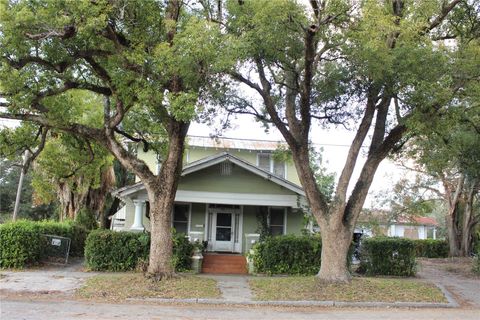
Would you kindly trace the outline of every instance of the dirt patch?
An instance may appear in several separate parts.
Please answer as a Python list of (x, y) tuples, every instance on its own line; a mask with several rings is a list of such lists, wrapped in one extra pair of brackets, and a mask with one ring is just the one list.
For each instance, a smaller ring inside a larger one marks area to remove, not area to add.
[(420, 264), (424, 267), (430, 267), (458, 275), (464, 277), (476, 279), (480, 279), (480, 275), (473, 273), (472, 269), (473, 263), (473, 258), (467, 257), (456, 257), (454, 258), (450, 258), (428, 259), (419, 259)]

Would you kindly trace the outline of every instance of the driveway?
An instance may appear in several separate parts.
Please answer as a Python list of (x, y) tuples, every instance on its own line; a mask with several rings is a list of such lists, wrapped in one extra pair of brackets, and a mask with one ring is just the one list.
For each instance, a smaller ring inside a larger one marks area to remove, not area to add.
[(46, 266), (41, 269), (30, 269), (26, 271), (0, 271), (0, 293), (23, 293), (44, 294), (51, 293), (72, 294), (74, 290), (80, 287), (87, 278), (97, 274), (83, 272), (83, 260), (77, 259), (65, 266)]
[[(480, 277), (466, 276), (460, 273), (447, 271), (448, 267), (445, 266), (449, 259), (424, 259), (420, 261), (420, 270), (417, 275), (419, 277), (444, 286), (448, 291), (452, 293), (457, 301), (461, 306), (466, 307), (480, 308)], [(462, 259), (452, 260), (452, 264), (465, 264), (466, 268), (470, 266), (469, 260)]]

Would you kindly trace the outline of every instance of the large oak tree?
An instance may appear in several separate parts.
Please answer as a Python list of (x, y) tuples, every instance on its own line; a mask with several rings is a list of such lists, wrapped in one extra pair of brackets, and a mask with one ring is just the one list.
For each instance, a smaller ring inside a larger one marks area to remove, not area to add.
[[(462, 10), (454, 11), (461, 6), (468, 7), (468, 1), (421, 0), (417, 1), (397, 0), (376, 1), (310, 0), (307, 8), (294, 1), (229, 1), (227, 27), (230, 42), (236, 47), (238, 63), (229, 73), (238, 86), (227, 94), (228, 111), (254, 115), (260, 120), (274, 125), (281, 133), (291, 149), (294, 162), (312, 213), (320, 226), (322, 237), (322, 262), (318, 277), (325, 281), (348, 281), (347, 254), (357, 219), (361, 211), (378, 166), (389, 154), (399, 149), (409, 134), (408, 120), (417, 114), (426, 114), (435, 118), (438, 105), (447, 105), (453, 101), (459, 86), (450, 62), (457, 47), (444, 45), (444, 40), (455, 37), (454, 19), (467, 26), (469, 17)], [(310, 156), (309, 146), (312, 125), (317, 120), (324, 125), (341, 124), (355, 128), (355, 133), (331, 202), (319, 188), (309, 162)], [(357, 178), (353, 174), (363, 147), (369, 147)], [(239, 94), (238, 87), (248, 90), (248, 94)]]
[[(30, 122), (43, 132), (53, 128), (99, 144), (109, 151), (123, 166), (138, 176), (145, 186), (150, 204), (151, 236), (150, 258), (148, 272), (157, 278), (168, 277), (173, 275), (171, 227), (171, 213), (181, 170), (185, 139), (190, 123), (209, 96), (209, 84), (214, 82), (216, 65), (224, 63), (216, 52), (222, 45), (218, 41), (218, 24), (211, 23), (211, 18), (204, 7), (195, 5), (194, 1), (173, 0), (169, 1), (90, 0), (68, 1), (14, 1), (2, 0), (0, 7), (0, 94), (5, 99), (1, 103), (5, 108), (0, 117)], [(74, 117), (83, 109), (76, 108), (69, 91), (85, 90), (104, 97), (104, 104), (100, 105), (102, 118), (98, 124)], [(137, 143), (145, 150), (154, 150), (161, 161), (161, 170), (155, 173), (125, 145), (128, 141)]]

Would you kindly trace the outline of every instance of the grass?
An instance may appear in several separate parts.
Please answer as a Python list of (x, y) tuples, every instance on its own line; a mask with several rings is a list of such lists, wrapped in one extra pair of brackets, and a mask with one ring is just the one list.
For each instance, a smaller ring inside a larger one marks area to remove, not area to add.
[(143, 298), (147, 297), (166, 298), (219, 298), (221, 295), (215, 280), (193, 276), (194, 275), (179, 276), (175, 278), (156, 282), (146, 278), (141, 273), (123, 273), (121, 274), (108, 274), (98, 275), (88, 279), (82, 287), (76, 291), (76, 297), (87, 299), (99, 299), (115, 301), (125, 300), (127, 298)]
[(443, 294), (437, 287), (432, 284), (421, 282), (417, 280), (392, 278), (355, 278), (348, 284), (322, 284), (313, 277), (288, 277), (282, 278), (274, 277), (268, 278), (250, 279), (250, 286), (254, 294), (256, 300), (302, 300), (325, 301), (345, 301), (352, 302), (356, 301), (369, 302), (447, 302)]

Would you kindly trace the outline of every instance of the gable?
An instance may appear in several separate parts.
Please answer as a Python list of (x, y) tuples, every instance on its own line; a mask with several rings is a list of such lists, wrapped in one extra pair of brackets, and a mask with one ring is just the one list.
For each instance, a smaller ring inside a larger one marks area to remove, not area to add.
[[(274, 182), (249, 171), (242, 167), (234, 163), (229, 162), (223, 162), (202, 169), (181, 177), (178, 189), (180, 190), (213, 192), (236, 193), (276, 194), (279, 195), (294, 195), (298, 194)], [(226, 163), (232, 170), (226, 170), (222, 167)]]

